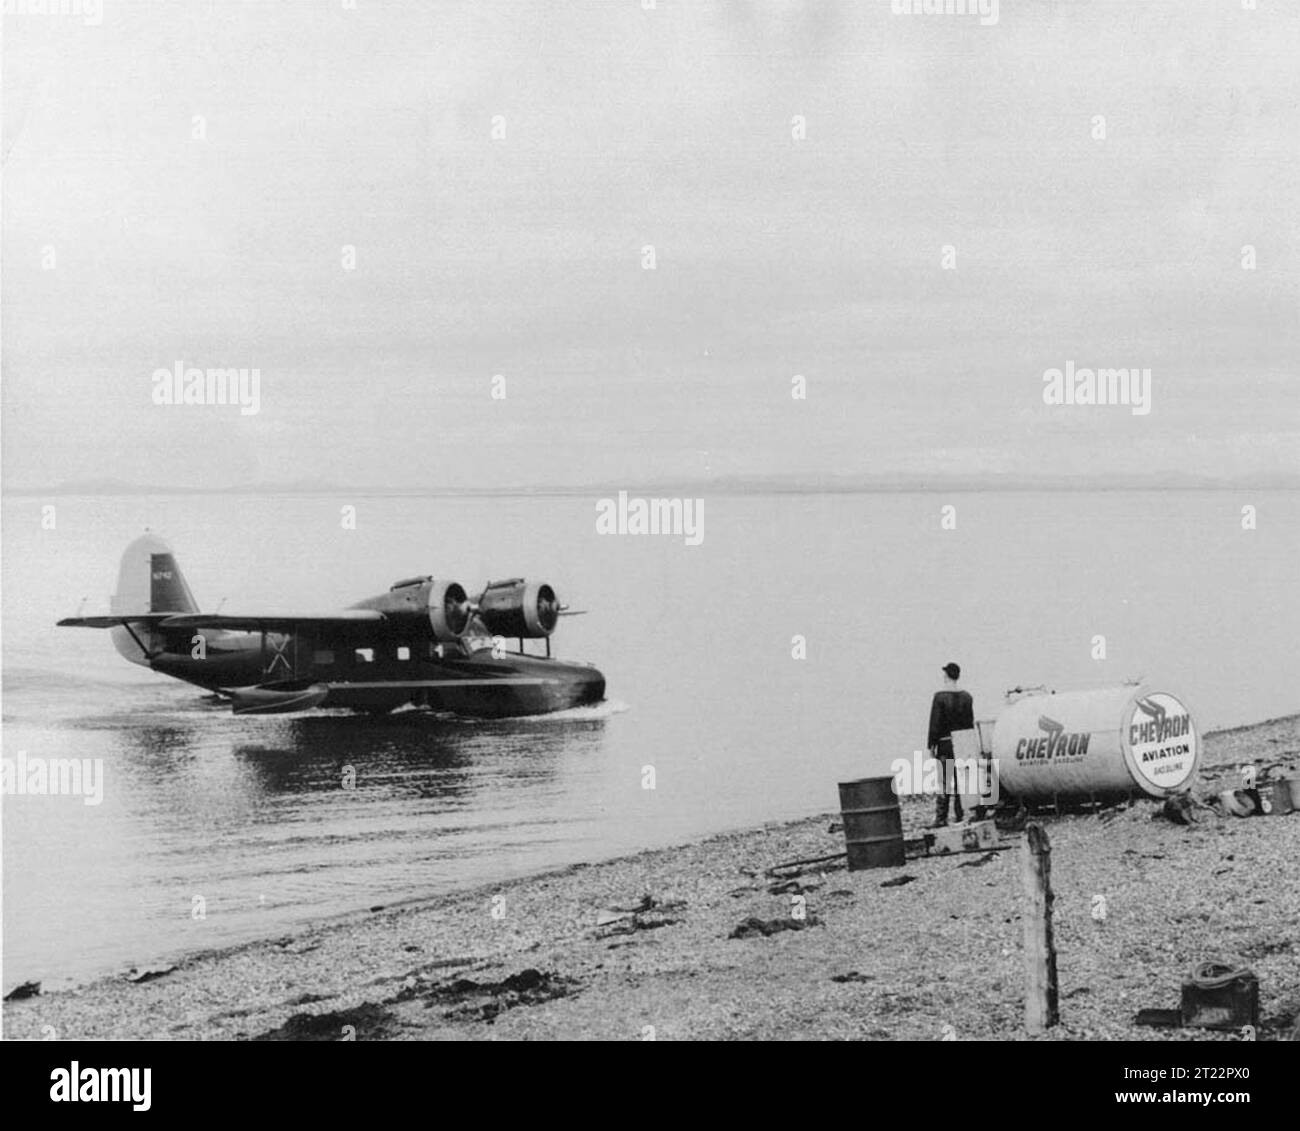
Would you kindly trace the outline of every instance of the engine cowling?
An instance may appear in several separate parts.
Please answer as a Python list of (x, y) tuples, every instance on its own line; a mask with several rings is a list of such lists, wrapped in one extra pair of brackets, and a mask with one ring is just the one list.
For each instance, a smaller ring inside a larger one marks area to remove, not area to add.
[(431, 637), (439, 643), (450, 643), (459, 639), (468, 629), (473, 610), (465, 590), (459, 583), (427, 577), (417, 577), (395, 583), (387, 594), (361, 602), (356, 607), (378, 609), (401, 632), (411, 634), (415, 639)]
[(435, 638), (442, 643), (448, 643), (458, 639), (464, 634), (469, 625), (471, 610), (469, 599), (462, 586), (455, 582), (431, 580), (428, 584), (426, 600), (429, 622)]
[(478, 602), (478, 613), (488, 631), (494, 635), (513, 638), (532, 639), (548, 637), (554, 630), (558, 622), (560, 604), (552, 587), (545, 583), (528, 582), (522, 578), (493, 583), (485, 589)]

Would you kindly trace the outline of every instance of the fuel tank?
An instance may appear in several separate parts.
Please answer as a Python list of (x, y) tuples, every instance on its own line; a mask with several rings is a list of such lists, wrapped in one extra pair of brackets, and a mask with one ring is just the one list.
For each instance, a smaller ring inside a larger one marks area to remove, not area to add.
[(1174, 694), (1131, 685), (1062, 693), (1032, 692), (1009, 702), (995, 720), (991, 743), (1001, 792), (1024, 801), (1144, 794), (1158, 799), (1190, 790), (1200, 761), (1200, 740), (1187, 707)]

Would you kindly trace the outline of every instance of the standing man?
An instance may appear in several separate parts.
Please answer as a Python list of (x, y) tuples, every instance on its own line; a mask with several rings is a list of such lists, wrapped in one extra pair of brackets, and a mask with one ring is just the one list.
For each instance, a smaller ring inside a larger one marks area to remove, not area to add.
[(929, 827), (940, 827), (948, 825), (948, 807), (950, 788), (955, 804), (955, 818), (959, 823), (963, 817), (963, 809), (956, 781), (954, 754), (951, 738), (953, 730), (974, 729), (973, 700), (969, 693), (957, 687), (961, 670), (958, 664), (950, 662), (943, 667), (945, 679), (943, 688), (934, 694), (930, 716), (927, 746), (932, 756), (940, 760), (943, 773), (942, 794), (937, 798), (935, 823)]

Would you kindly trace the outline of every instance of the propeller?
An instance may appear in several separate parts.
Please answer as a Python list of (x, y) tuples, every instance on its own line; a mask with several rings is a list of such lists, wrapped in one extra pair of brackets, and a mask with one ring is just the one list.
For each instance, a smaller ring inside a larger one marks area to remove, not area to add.
[(444, 598), (444, 607), (447, 624), (452, 627), (453, 632), (459, 634), (465, 630), (473, 613), (477, 612), (477, 606), (469, 600), (464, 591), (459, 585), (449, 586)]
[(548, 586), (542, 586), (539, 592), (537, 602), (537, 613), (540, 624), (547, 629), (551, 628), (556, 624), (561, 608), (554, 591)]

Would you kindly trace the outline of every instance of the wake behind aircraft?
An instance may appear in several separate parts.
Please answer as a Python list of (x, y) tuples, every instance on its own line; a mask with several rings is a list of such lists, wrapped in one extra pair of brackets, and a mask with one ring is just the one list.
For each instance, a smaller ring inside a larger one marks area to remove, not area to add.
[[(200, 612), (168, 544), (149, 532), (127, 546), (109, 616), (67, 617), (57, 625), (109, 629), (117, 652), (130, 661), (229, 698), (235, 714), (270, 714), (338, 707), (378, 715), (407, 704), (478, 717), (508, 717), (541, 714), (599, 702), (604, 697), (605, 677), (591, 665), (552, 659), (549, 638), (562, 615), (571, 615), (550, 586), (518, 578), (488, 583), (473, 601), (459, 583), (421, 575), (396, 582), (387, 592), (327, 614), (243, 615)], [(524, 654), (524, 639), (546, 639), (546, 656)], [(517, 652), (504, 648), (509, 638), (518, 641)]]

